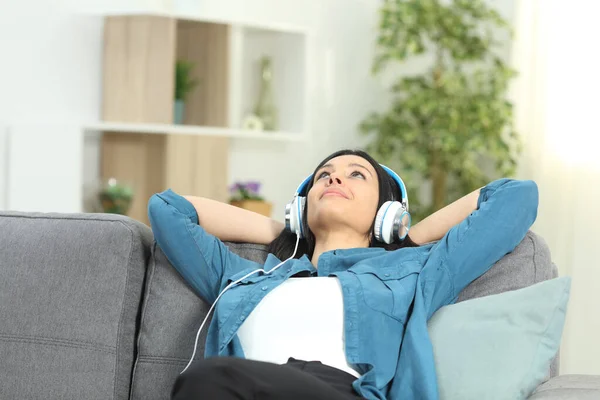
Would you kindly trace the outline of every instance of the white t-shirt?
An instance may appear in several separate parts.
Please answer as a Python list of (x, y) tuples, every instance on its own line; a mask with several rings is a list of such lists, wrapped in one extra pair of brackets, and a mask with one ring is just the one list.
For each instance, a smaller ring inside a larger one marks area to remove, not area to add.
[(289, 357), (307, 361), (319, 361), (325, 364), (347, 372), (357, 377), (361, 376), (347, 361), (345, 355), (343, 297), (341, 286), (336, 277), (312, 277), (310, 278), (290, 278), (266, 295), (240, 327), (237, 333), (247, 359), (283, 364), (287, 362)]

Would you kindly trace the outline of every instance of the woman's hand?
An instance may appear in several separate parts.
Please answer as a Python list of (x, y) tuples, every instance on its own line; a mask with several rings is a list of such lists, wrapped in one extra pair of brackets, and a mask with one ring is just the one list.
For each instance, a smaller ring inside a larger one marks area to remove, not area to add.
[(200, 197), (188, 196), (182, 196), (193, 205), (198, 216), (199, 223), (208, 233), (217, 237), (222, 241), (243, 242), (262, 244), (268, 244), (274, 240), (284, 228), (283, 224), (265, 216), (246, 210), (224, 203), (209, 199)]
[(420, 245), (439, 240), (454, 226), (458, 224), (468, 217), (472, 212), (476, 210), (480, 193), (480, 189), (478, 189), (459, 199), (447, 206), (439, 210), (421, 221), (412, 227), (409, 232), (409, 237), (416, 243)]

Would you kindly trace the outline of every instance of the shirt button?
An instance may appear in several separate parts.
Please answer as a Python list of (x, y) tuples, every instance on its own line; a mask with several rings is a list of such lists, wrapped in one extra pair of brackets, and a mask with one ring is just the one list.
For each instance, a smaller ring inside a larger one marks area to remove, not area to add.
[(240, 322), (241, 321), (244, 321), (245, 320), (245, 316), (243, 316), (239, 317)]
[(291, 272), (292, 268), (288, 268), (287, 271), (288, 273)]
[(268, 288), (268, 286), (263, 286), (261, 289), (262, 291), (266, 291)]
[(384, 275), (385, 277), (389, 277), (391, 275), (389, 273), (385, 273)]

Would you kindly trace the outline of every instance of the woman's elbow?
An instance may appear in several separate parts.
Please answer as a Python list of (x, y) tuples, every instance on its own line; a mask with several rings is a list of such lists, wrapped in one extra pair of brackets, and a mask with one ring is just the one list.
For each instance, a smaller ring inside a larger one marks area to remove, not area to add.
[(539, 201), (539, 192), (537, 183), (532, 180), (524, 180), (520, 181), (519, 196), (518, 195), (519, 208), (522, 210), (524, 219), (527, 221), (529, 228), (534, 223), (537, 217)]

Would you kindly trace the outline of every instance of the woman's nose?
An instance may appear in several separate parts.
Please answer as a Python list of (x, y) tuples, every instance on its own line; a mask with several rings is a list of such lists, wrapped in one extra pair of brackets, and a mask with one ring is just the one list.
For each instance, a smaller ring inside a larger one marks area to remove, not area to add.
[(338, 184), (342, 184), (342, 182), (340, 178), (336, 175), (331, 174), (330, 176), (329, 183), (328, 181), (329, 185), (335, 184), (333, 183), (340, 185)]

